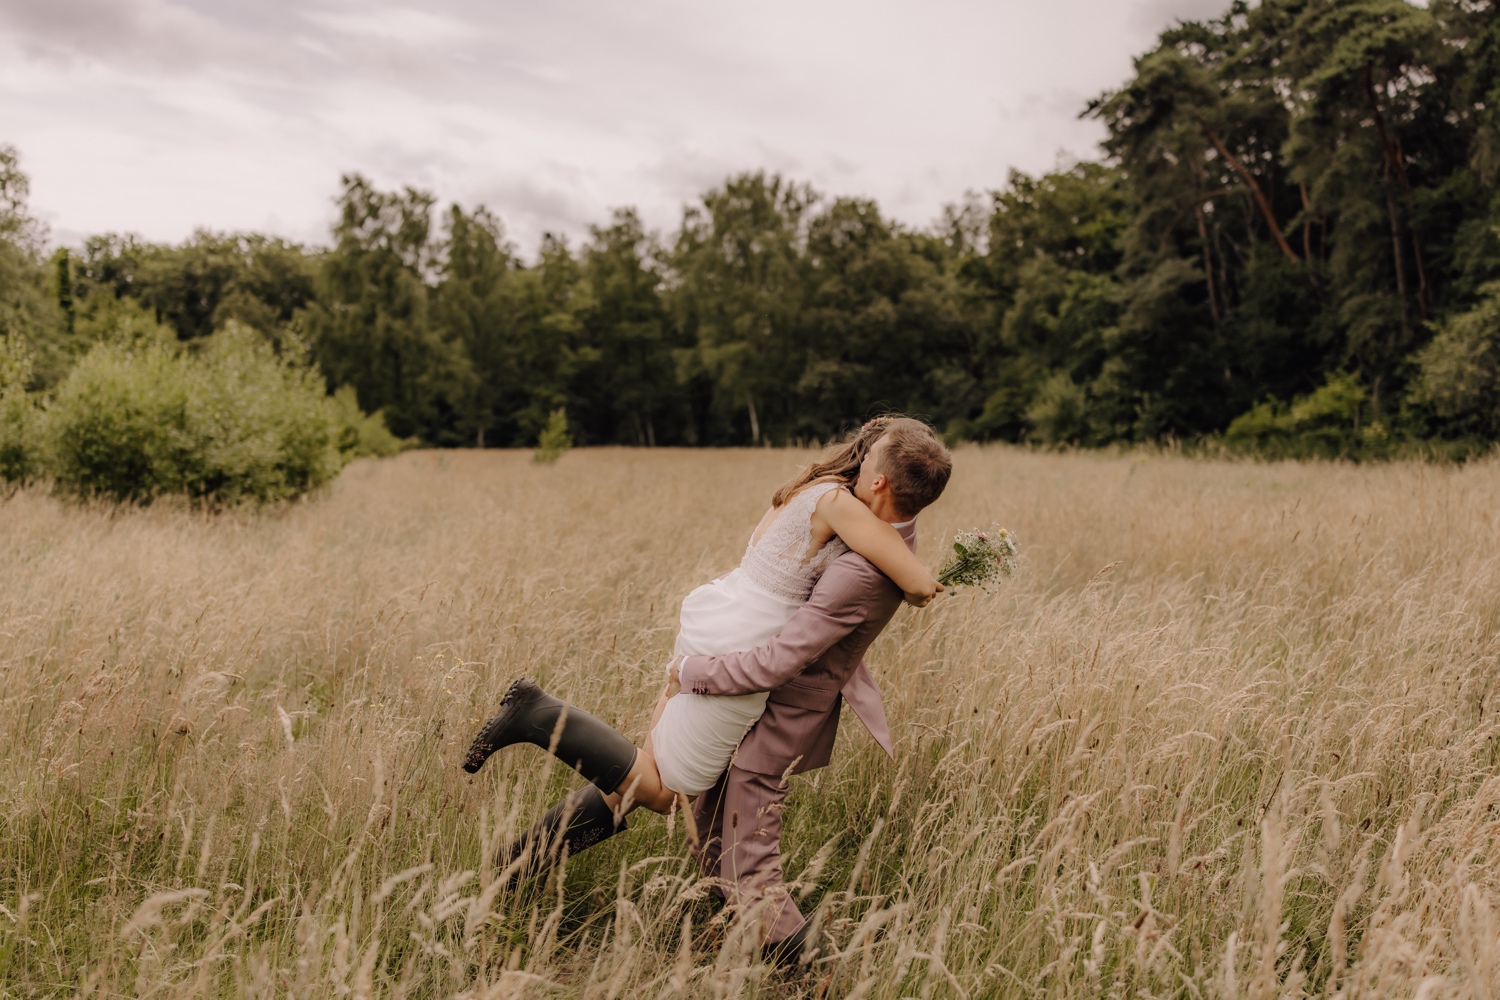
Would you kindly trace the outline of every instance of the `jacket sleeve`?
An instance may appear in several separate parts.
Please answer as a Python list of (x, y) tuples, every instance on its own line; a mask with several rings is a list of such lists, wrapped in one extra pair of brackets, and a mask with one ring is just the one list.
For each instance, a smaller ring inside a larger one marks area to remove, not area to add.
[(894, 586), (863, 557), (850, 553), (839, 558), (822, 576), (805, 605), (794, 613), (781, 633), (768, 643), (756, 649), (717, 656), (686, 656), (680, 667), (682, 691), (702, 695), (735, 695), (774, 690), (802, 672), (807, 665), (818, 660), (826, 651), (866, 621), (879, 589)]

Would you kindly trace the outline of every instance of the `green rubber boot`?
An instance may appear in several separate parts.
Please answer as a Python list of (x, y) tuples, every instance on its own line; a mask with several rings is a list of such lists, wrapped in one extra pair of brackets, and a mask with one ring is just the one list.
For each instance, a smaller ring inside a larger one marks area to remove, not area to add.
[(636, 748), (615, 730), (595, 717), (548, 694), (530, 679), (522, 678), (513, 683), (502, 700), (501, 709), (483, 728), (471, 743), (463, 765), (465, 772), (474, 773), (500, 748), (519, 743), (529, 743), (551, 752), (566, 764), (576, 770), (605, 794), (613, 793), (624, 780), (635, 760)]
[(555, 863), (565, 849), (570, 857), (626, 829), (627, 825), (623, 818), (617, 819), (598, 788), (588, 786), (572, 793), (554, 806), (523, 835), (507, 847), (496, 861), (503, 870), (518, 859), (525, 859), (512, 877), (522, 879), (538, 874)]

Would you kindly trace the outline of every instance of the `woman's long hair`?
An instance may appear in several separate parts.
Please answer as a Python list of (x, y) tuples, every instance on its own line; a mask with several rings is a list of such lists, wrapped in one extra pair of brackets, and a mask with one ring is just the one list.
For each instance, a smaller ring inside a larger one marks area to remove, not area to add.
[(817, 482), (834, 481), (852, 487), (857, 481), (861, 465), (874, 443), (884, 434), (894, 417), (884, 416), (869, 421), (846, 442), (829, 448), (821, 458), (805, 467), (778, 489), (772, 497), (773, 508), (780, 508), (806, 487)]

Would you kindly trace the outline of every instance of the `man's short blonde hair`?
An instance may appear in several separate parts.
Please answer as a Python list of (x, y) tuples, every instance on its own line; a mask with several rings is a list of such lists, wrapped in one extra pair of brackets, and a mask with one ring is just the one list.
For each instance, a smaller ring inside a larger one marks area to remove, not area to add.
[(921, 421), (906, 417), (891, 418), (881, 438), (886, 442), (882, 455), (880, 472), (889, 480), (892, 499), (900, 513), (912, 518), (940, 497), (951, 475), (952, 455), (932, 427)]

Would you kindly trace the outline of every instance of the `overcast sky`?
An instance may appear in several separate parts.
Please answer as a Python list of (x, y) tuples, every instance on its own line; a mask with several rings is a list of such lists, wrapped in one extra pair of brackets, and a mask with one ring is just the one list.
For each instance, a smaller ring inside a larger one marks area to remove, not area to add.
[(1214, 16), (1228, 0), (859, 0), (762, 0), (758, 2), (430, 0), (415, 6), (331, 0), (0, 0), (0, 142), (15, 145), (32, 180), (32, 208), (64, 245), (100, 231), (131, 231), (154, 240), (180, 240), (197, 227), (262, 230), (310, 242), (325, 242), (340, 173), (359, 170), (383, 185), (413, 184), (434, 191), (442, 202), (489, 205), (529, 257), (544, 230), (582, 236), (614, 206), (635, 205), (651, 227), (670, 233), (686, 202), (735, 171), (763, 168), (811, 182), (822, 193), (873, 196), (887, 213), (916, 227), (932, 222), (944, 204), (1002, 184), (1009, 169), (1046, 170), (1063, 158), (1092, 156), (1101, 129), (1077, 116), (1090, 97), (1125, 80), (1132, 60), (1174, 18)]

